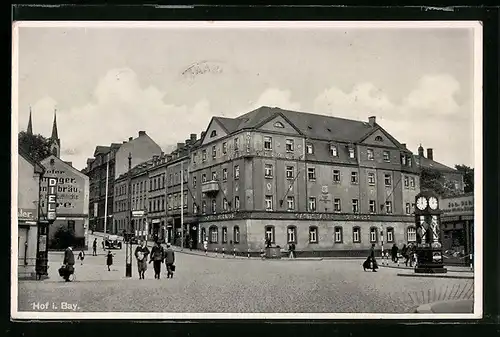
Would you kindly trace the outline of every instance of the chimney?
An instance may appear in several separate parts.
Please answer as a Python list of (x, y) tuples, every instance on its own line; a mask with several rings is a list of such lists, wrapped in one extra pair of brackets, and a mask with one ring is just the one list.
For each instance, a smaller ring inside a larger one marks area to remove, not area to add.
[(162, 151), (160, 155), (160, 157), (164, 157), (165, 155), (166, 154)]
[(192, 143), (194, 143), (197, 139), (197, 134), (190, 134), (190, 138)]
[(129, 141), (132, 141), (133, 139), (133, 137), (129, 137)]
[(184, 143), (177, 143), (177, 149), (179, 150), (183, 148), (184, 147)]
[(140, 131), (138, 132), (139, 138), (141, 136), (145, 136), (146, 134), (146, 132), (144, 131)]
[(202, 131), (201, 134), (200, 138), (203, 138), (205, 134), (205, 131)]
[(169, 154), (165, 157), (167, 157), (167, 161), (171, 161), (172, 159), (172, 155)]
[(423, 157), (424, 157), (424, 150), (421, 144), (418, 149), (418, 156)]
[(374, 116), (370, 116), (369, 118), (369, 122), (370, 126), (375, 126), (376, 122), (376, 117)]
[(191, 144), (191, 139), (187, 139), (186, 138), (185, 143), (186, 146)]
[(427, 151), (427, 157), (429, 160), (433, 160), (433, 150), (432, 148), (428, 148)]
[(125, 144), (128, 142), (126, 141), (121, 142), (124, 144)]
[(401, 145), (405, 148), (407, 148), (406, 143), (402, 143)]

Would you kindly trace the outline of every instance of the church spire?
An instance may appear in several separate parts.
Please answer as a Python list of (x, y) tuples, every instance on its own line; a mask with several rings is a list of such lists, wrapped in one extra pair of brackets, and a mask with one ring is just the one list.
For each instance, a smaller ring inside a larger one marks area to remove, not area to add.
[(56, 115), (57, 109), (54, 109), (54, 116), (52, 132), (51, 139), (59, 143), (59, 140), (57, 126)]
[(31, 105), (29, 108), (29, 120), (27, 130), (27, 134), (29, 135), (33, 135), (32, 122), (32, 114)]

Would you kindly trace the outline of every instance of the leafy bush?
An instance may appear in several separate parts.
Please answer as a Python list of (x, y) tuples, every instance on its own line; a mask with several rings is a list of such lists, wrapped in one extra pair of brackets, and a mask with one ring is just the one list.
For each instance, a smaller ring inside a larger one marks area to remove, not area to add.
[(54, 237), (51, 242), (51, 248), (54, 249), (65, 249), (69, 246), (75, 244), (75, 235), (74, 231), (68, 228), (64, 227), (59, 227), (56, 231), (54, 235)]

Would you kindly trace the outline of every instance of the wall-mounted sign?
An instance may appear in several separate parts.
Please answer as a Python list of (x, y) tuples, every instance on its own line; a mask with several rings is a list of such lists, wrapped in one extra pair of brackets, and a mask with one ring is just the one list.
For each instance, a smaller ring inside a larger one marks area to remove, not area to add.
[(143, 210), (134, 210), (136, 211), (132, 211), (132, 217), (142, 217), (146, 214), (145, 213)]
[(460, 215), (474, 215), (474, 195), (469, 196), (465, 196), (453, 198), (448, 198), (440, 200), (440, 206), (445, 216)]
[(50, 220), (55, 220), (57, 216), (56, 212), (57, 204), (57, 184), (58, 182), (56, 178), (48, 178), (47, 201), (47, 219)]
[(35, 220), (36, 213), (36, 209), (28, 209), (18, 208), (18, 220)]

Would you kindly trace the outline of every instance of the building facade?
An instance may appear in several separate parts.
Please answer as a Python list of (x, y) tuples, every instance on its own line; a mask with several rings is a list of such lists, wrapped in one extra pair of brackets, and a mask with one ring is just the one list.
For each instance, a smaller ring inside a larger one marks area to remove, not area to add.
[(59, 247), (57, 242), (58, 238), (58, 231), (62, 228), (71, 231), (74, 235), (74, 243), (75, 248), (88, 248), (89, 204), (89, 178), (84, 174), (74, 168), (68, 163), (63, 161), (54, 155), (52, 155), (40, 162), (45, 168), (45, 173), (42, 180), (41, 197), (41, 209), (46, 211), (47, 187), (48, 178), (56, 178), (58, 183), (57, 190), (57, 202), (56, 206), (57, 218), (49, 227), (49, 248), (57, 248), (64, 249), (68, 247)]
[(213, 117), (198, 146), (190, 155), (190, 187), (193, 191), (194, 203), (200, 205), (198, 217), (200, 237), (208, 239), (210, 249), (219, 249), (256, 252), (263, 248), (266, 237), (284, 249), (293, 242), (299, 254), (335, 255), (365, 253), (373, 243), (400, 244), (413, 240), (415, 229), (413, 216), (414, 199), (420, 190), (418, 170), (411, 152), (377, 124), (373, 116), (368, 123), (265, 107), (260, 108), (235, 119)]
[(167, 230), (167, 217), (166, 208), (167, 204), (166, 187), (166, 174), (167, 161), (171, 156), (160, 155), (162, 156), (152, 156), (151, 165), (148, 170), (148, 180), (145, 182), (147, 190), (147, 199), (144, 206), (146, 207), (147, 213), (148, 233), (152, 238), (159, 239), (162, 241), (170, 242), (172, 231), (170, 226)]
[(44, 167), (30, 158), (28, 154), (19, 148), (18, 161), (17, 220), (18, 232), (18, 257), (17, 262), (18, 278), (36, 278), (36, 260), (38, 244), (38, 234), (39, 206), (41, 181), (44, 171)]

